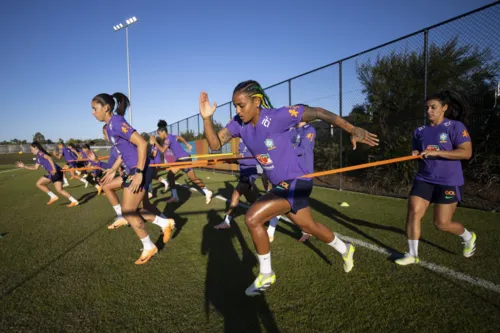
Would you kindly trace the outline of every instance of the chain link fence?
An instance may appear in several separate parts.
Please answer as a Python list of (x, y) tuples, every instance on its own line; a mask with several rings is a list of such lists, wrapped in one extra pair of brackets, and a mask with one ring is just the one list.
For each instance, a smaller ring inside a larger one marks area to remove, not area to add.
[[(300, 103), (327, 109), (378, 135), (381, 143), (375, 148), (360, 146), (353, 152), (348, 135), (323, 123), (315, 123), (317, 134), (315, 153), (315, 171), (320, 171), (402, 156), (410, 154), (413, 130), (426, 123), (424, 103), (426, 97), (438, 91), (450, 89), (458, 92), (470, 102), (472, 110), (466, 122), (473, 140), (474, 154), (471, 160), (463, 162), (466, 181), (464, 205), (483, 209), (500, 210), (500, 149), (497, 144), (500, 140), (500, 40), (497, 35), (500, 30), (500, 1), (447, 21), (284, 81), (265, 89), (275, 107)], [(408, 195), (416, 170), (416, 162), (408, 162), (362, 170), (316, 179), (317, 184), (342, 189), (381, 195), (404, 197)], [(168, 126), (170, 133), (185, 136), (189, 139), (203, 139), (203, 122), (198, 114)], [(218, 107), (213, 119), (217, 129), (225, 125), (235, 113), (229, 101)], [(221, 152), (231, 151), (227, 144)]]

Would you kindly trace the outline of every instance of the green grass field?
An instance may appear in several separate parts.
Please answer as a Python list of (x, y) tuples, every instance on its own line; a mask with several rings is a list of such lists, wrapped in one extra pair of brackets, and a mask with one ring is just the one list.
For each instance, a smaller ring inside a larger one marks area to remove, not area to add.
[[(353, 272), (343, 273), (341, 257), (332, 249), (314, 238), (305, 244), (297, 243), (300, 231), (285, 222), (279, 224), (275, 240), (271, 247), (273, 267), (278, 281), (264, 296), (251, 298), (245, 296), (244, 291), (258, 273), (257, 260), (241, 209), (230, 230), (218, 231), (212, 227), (224, 218), (225, 202), (215, 199), (207, 206), (202, 195), (180, 187), (181, 203), (166, 206), (164, 199), (170, 195), (159, 192), (153, 200), (167, 216), (175, 218), (178, 228), (170, 242), (163, 247), (159, 227), (149, 224), (150, 235), (162, 249), (147, 265), (134, 265), (142, 245), (129, 227), (110, 231), (105, 227), (114, 219), (114, 212), (105, 197), (96, 197), (94, 188), (84, 189), (82, 182), (73, 181), (67, 190), (82, 203), (76, 208), (65, 208), (66, 200), (62, 197), (53, 205), (47, 207), (48, 196), (35, 187), (35, 182), (44, 172), (22, 170), (0, 173), (0, 235), (0, 331), (12, 332), (291, 332), (497, 332), (500, 325), (500, 255), (498, 250), (500, 223), (500, 214), (459, 208), (455, 217), (478, 235), (478, 248), (475, 256), (466, 260), (461, 254), (460, 238), (434, 230), (429, 212), (423, 221), (420, 255), (422, 260), (489, 282), (490, 289), (431, 270), (419, 265), (400, 267), (393, 263), (393, 256), (385, 255), (362, 246), (357, 246)], [(315, 188), (311, 200), (315, 219), (342, 234), (396, 253), (407, 249), (404, 228), (406, 201), (319, 188)], [(214, 192), (229, 198), (235, 184), (235, 176), (198, 171), (198, 175)], [(0, 167), (8, 171), (18, 156), (0, 155)], [(339, 202), (347, 201), (351, 207), (341, 209)]]

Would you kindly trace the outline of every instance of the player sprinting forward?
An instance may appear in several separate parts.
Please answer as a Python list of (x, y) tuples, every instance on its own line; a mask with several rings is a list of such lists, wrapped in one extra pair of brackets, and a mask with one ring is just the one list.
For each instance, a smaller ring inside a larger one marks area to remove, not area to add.
[[(257, 197), (256, 189), (254, 184), (258, 176), (257, 169), (257, 161), (254, 159), (245, 159), (239, 161), (240, 173), (238, 183), (232, 194), (230, 205), (223, 222), (215, 226), (216, 229), (229, 229), (232, 218), (232, 211), (237, 208), (241, 195), (244, 195), (248, 202), (252, 203), (256, 201)], [(240, 140), (239, 151), (242, 157), (253, 157), (253, 156), (245, 145), (242, 139)], [(278, 218), (274, 216), (269, 223), (276, 226)]]
[(48, 189), (47, 185), (52, 182), (57, 192), (70, 200), (70, 204), (66, 207), (73, 207), (78, 205), (78, 201), (62, 188), (63, 173), (58, 165), (54, 163), (50, 155), (42, 146), (39, 142), (35, 141), (30, 145), (30, 150), (36, 157), (36, 162), (34, 166), (26, 166), (21, 160), (15, 164), (19, 168), (23, 168), (29, 170), (37, 170), (41, 166), (49, 173), (43, 176), (37, 181), (36, 186), (45, 193), (49, 195), (50, 199), (47, 204), (49, 205), (60, 199), (53, 192)]
[[(149, 141), (151, 147), (149, 155), (149, 160), (150, 164), (158, 164), (162, 163), (161, 154), (157, 146), (158, 142), (154, 138), (153, 136), (150, 136)], [(150, 200), (153, 196), (153, 186), (151, 181), (148, 188), (148, 197)], [(156, 178), (157, 173), (157, 169), (156, 168), (152, 168), (154, 171), (153, 178)], [(162, 184), (166, 184), (161, 180), (163, 179), (158, 179), (158, 181), (164, 183)], [(167, 186), (168, 188), (168, 184), (167, 182)]]
[[(185, 139), (179, 136), (168, 134), (167, 125), (166, 120), (159, 120), (157, 132), (158, 136), (164, 141), (164, 145), (159, 145), (154, 137), (153, 138), (158, 149), (163, 153), (168, 149), (170, 149), (175, 157), (177, 162), (186, 162), (190, 159), (183, 159), (190, 156), (181, 146), (178, 141), (178, 140), (184, 143), (189, 151), (193, 148), (188, 144)], [(175, 181), (175, 174), (182, 169), (193, 183), (205, 194), (206, 200), (206, 204), (210, 204), (213, 195), (212, 191), (208, 190), (205, 185), (196, 175), (192, 168), (184, 168), (180, 167), (178, 168), (170, 168), (167, 173), (167, 180), (172, 192), (172, 197), (166, 202), (178, 202), (179, 198), (177, 192)], [(183, 158), (182, 161), (178, 159)]]
[[(142, 254), (135, 264), (145, 264), (159, 251), (151, 240), (143, 222), (142, 218), (161, 227), (164, 234), (163, 241), (167, 242), (175, 225), (173, 219), (167, 219), (143, 209), (138, 213), (137, 208), (145, 195), (147, 187), (145, 183), (148, 176), (147, 143), (125, 120), (124, 115), (130, 103), (127, 97), (121, 93), (109, 94), (103, 93), (94, 97), (91, 103), (94, 115), (96, 119), (107, 124), (106, 129), (109, 139), (119, 152), (120, 156), (112, 167), (104, 172), (101, 183), (105, 184), (113, 180), (120, 165), (123, 161), (126, 173), (123, 183), (124, 188), (121, 206), (123, 215), (143, 244)], [(115, 108), (115, 98), (116, 100), (116, 111)]]
[[(82, 149), (87, 159), (86, 166), (87, 167), (95, 167), (100, 168), (100, 164), (101, 164), (97, 156), (93, 150), (91, 149), (89, 144), (83, 144)], [(102, 191), (102, 186), (100, 183), (100, 178), (102, 177), (102, 173), (103, 173), (102, 169), (97, 169), (92, 171), (91, 170), (90, 174), (93, 179), (93, 181), (94, 185), (98, 192), (97, 195), (100, 195)]]
[[(316, 131), (314, 127), (305, 122), (300, 122), (297, 126), (290, 129), (289, 134), (292, 144), (301, 164), (305, 169), (307, 174), (314, 172), (314, 148), (316, 136)], [(273, 242), (277, 223), (277, 220), (272, 220), (267, 230), (270, 242)], [(310, 238), (310, 234), (303, 232), (299, 241), (304, 242)], [(299, 104), (306, 107), (308, 105)]]
[(464, 257), (470, 257), (474, 254), (476, 245), (476, 234), (465, 229), (463, 225), (452, 220), (457, 204), (462, 200), (464, 180), (461, 164), (461, 160), (469, 160), (472, 154), (472, 146), (469, 134), (465, 126), (461, 121), (469, 109), (467, 104), (457, 93), (445, 91), (427, 98), (426, 103), (429, 124), (418, 128), (414, 132), (412, 147), (412, 155), (420, 154), (425, 158), (418, 161), (418, 171), (415, 177), (408, 202), (408, 209), (406, 227), (409, 251), (404, 257), (396, 260), (396, 264), (403, 265), (419, 263), (418, 246), (421, 230), (421, 220), (430, 204), (434, 202), (434, 224), (437, 229), (462, 237), (464, 246), (463, 253)]
[(257, 251), (260, 267), (260, 274), (246, 291), (249, 296), (257, 295), (275, 283), (276, 276), (271, 267), (270, 242), (263, 223), (279, 215), (285, 215), (304, 231), (311, 234), (331, 246), (343, 256), (345, 273), (352, 270), (354, 263), (353, 258), (354, 246), (343, 242), (330, 230), (323, 225), (313, 221), (309, 205), (308, 198), (312, 190), (312, 180), (297, 178), (306, 174), (290, 141), (288, 130), (302, 121), (309, 121), (320, 119), (342, 128), (351, 134), (351, 140), (355, 150), (357, 142), (362, 142), (374, 147), (378, 141), (377, 136), (355, 126), (332, 113), (321, 108), (298, 106), (273, 109), (268, 97), (256, 81), (246, 81), (237, 85), (233, 92), (233, 101), (237, 115), (225, 128), (216, 133), (211, 118), (216, 109), (216, 103), (210, 105), (207, 93), (200, 93), (200, 113), (204, 121), (205, 135), (211, 149), (215, 151), (234, 137), (240, 137), (265, 171), (274, 187), (255, 202), (246, 213), (245, 221), (250, 232)]
[[(74, 168), (78, 168), (78, 164), (77, 162), (78, 156), (73, 150), (68, 147), (62, 142), (58, 142), (57, 147), (58, 145), (59, 152), (55, 151), (53, 153), (54, 157), (59, 159), (64, 158), (66, 164), (62, 167), (65, 169), (70, 169), (68, 172), (70, 173), (71, 177), (70, 179), (75, 179), (79, 180), (85, 184), (88, 182), (76, 174), (76, 171), (70, 170)], [(64, 183), (63, 187), (70, 186), (65, 176), (63, 178)]]

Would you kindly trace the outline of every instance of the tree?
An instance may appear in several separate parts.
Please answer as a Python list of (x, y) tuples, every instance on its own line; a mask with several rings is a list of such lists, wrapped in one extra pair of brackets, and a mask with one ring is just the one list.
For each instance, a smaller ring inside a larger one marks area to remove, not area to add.
[(43, 134), (39, 132), (37, 132), (33, 137), (33, 141), (38, 141), (40, 143), (45, 143), (45, 138)]
[[(370, 150), (379, 159), (384, 159), (407, 155), (411, 152), (411, 140), (414, 129), (424, 124), (425, 119), (424, 98), (424, 81), (425, 73), (423, 52), (405, 51), (377, 58), (373, 64), (369, 61), (357, 67), (358, 78), (364, 87), (363, 91), (366, 95), (365, 111), (373, 123), (366, 128), (379, 136), (380, 142), (379, 146)], [(472, 123), (476, 115), (492, 105), (493, 85), (498, 78), (499, 61), (494, 61), (490, 49), (480, 49), (471, 45), (460, 45), (456, 37), (441, 45), (433, 44), (429, 46), (428, 71), (428, 94), (448, 89), (454, 90), (465, 96), (473, 102), (473, 114), (468, 118)], [(395, 184), (404, 186), (409, 184), (416, 167), (416, 163), (401, 163), (389, 166), (391, 177), (387, 177), (388, 168), (374, 168), (367, 171), (369, 175), (368, 179), (387, 188), (394, 188)], [(360, 107), (356, 112), (357, 116), (365, 113)], [(485, 140), (475, 138), (476, 142)], [(498, 153), (496, 146), (492, 149)]]

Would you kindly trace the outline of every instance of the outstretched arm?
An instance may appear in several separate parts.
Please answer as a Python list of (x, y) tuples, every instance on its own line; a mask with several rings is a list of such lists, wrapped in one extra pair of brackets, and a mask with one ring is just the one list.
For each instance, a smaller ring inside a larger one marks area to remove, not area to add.
[(216, 106), (217, 104), (210, 105), (207, 93), (202, 92), (199, 99), (200, 107), (200, 113), (203, 119), (205, 134), (208, 144), (211, 150), (218, 150), (225, 144), (231, 140), (232, 136), (228, 129), (224, 128), (217, 133), (215, 133), (211, 117), (215, 112)]
[(356, 127), (341, 117), (334, 114), (322, 108), (316, 107), (312, 107), (304, 106), (304, 112), (302, 117), (302, 121), (309, 122), (313, 120), (318, 119), (322, 120), (334, 126), (341, 128), (351, 135), (351, 142), (355, 151), (356, 147), (356, 143), (359, 142), (366, 144), (370, 146), (377, 146), (379, 141), (376, 135), (369, 132), (361, 128)]

